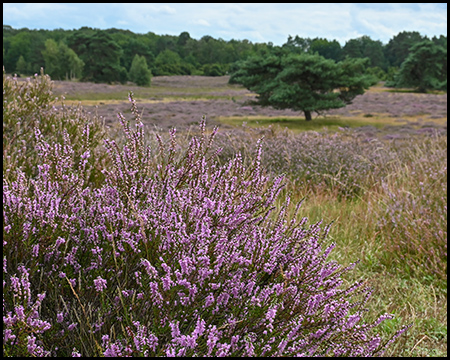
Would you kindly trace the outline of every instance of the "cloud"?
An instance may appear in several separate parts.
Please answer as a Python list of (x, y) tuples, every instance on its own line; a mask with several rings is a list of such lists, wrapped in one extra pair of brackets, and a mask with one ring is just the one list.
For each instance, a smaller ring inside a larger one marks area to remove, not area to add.
[(193, 20), (189, 22), (192, 24), (196, 25), (209, 26), (207, 27), (211, 26), (209, 22), (204, 19), (196, 19), (198, 20)]
[(331, 40), (336, 39), (343, 45), (350, 39), (366, 35), (375, 40), (381, 40), (384, 44), (401, 31), (418, 31), (427, 36), (447, 34), (447, 5), (434, 3), (405, 4), (401, 3), (265, 3), (138, 3), (50, 3), (46, 4), (32, 3), (3, 3), (3, 22), (16, 28), (21, 27), (51, 29), (59, 28), (70, 29), (86, 26), (104, 29), (112, 27), (124, 28), (137, 33), (153, 32), (157, 34), (179, 35), (183, 31), (189, 32), (191, 37), (199, 39), (205, 35), (226, 40), (235, 39), (247, 39), (253, 42), (273, 42), (276, 46), (286, 42), (288, 35), (313, 38), (320, 37)]

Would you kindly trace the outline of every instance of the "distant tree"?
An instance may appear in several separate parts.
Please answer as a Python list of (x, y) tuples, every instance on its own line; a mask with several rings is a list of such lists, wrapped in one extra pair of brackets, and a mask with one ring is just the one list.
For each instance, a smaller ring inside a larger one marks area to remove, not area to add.
[(17, 71), (16, 66), (20, 56), (23, 56), (24, 60), (28, 61), (31, 45), (31, 36), (29, 32), (21, 31), (9, 38), (4, 42), (6, 50), (5, 58), (3, 60), (4, 65), (7, 72), (13, 73)]
[(351, 39), (347, 41), (342, 50), (342, 54), (344, 57), (357, 58), (364, 58), (366, 57), (370, 59), (369, 66), (372, 67), (379, 67), (383, 69), (383, 70), (387, 70), (387, 63), (384, 55), (383, 48), (383, 44), (379, 41), (372, 40), (369, 36), (362, 36), (355, 39)]
[(135, 83), (139, 86), (150, 86), (151, 79), (152, 75), (150, 70), (148, 68), (147, 63), (145, 57), (136, 54), (132, 62), (129, 72), (128, 71), (129, 80)]
[(440, 34), (439, 38), (435, 36), (431, 39), (436, 45), (439, 45), (443, 47), (447, 50), (447, 36), (441, 35)]
[(164, 75), (183, 75), (183, 70), (181, 66), (182, 60), (180, 56), (176, 52), (167, 49), (159, 53), (155, 59), (154, 66), (152, 70), (152, 73), (159, 76)]
[(424, 40), (424, 37), (421, 36), (419, 32), (413, 31), (403, 31), (394, 36), (387, 44), (384, 49), (385, 56), (390, 66), (395, 67), (400, 67), (403, 62), (408, 56), (410, 53), (410, 48), (415, 44)]
[(81, 79), (84, 66), (84, 62), (79, 58), (77, 54), (64, 43), (60, 41), (59, 48), (60, 56), (60, 60), (62, 64), (61, 68), (65, 72), (64, 75), (65, 79), (69, 79), (71, 80), (75, 78)]
[(57, 42), (52, 39), (48, 39), (45, 43), (45, 48), (42, 52), (44, 59), (45, 63), (44, 70), (52, 79), (59, 80), (62, 78), (62, 70), (60, 69), (61, 63), (59, 56), (59, 48)]
[(18, 76), (22, 76), (28, 74), (29, 70), (29, 66), (22, 55), (20, 55), (16, 65), (16, 72)]
[(177, 44), (179, 47), (183, 47), (186, 46), (187, 42), (191, 39), (190, 34), (187, 32), (185, 31), (181, 33), (180, 34), (178, 38)]
[(202, 69), (205, 76), (222, 76), (224, 75), (226, 70), (219, 64), (207, 64), (203, 65)]
[(363, 56), (362, 41), (357, 39), (351, 39), (347, 41), (343, 47), (343, 55), (344, 57), (357, 58), (362, 58)]
[(340, 61), (343, 57), (342, 48), (339, 42), (335, 40), (331, 41), (324, 39), (320, 38), (316, 38), (311, 41), (309, 52), (312, 53), (318, 52), (317, 53), (327, 59), (331, 59), (336, 61)]
[(309, 52), (311, 45), (311, 44), (313, 40), (309, 38), (302, 38), (297, 35), (293, 37), (289, 35), (286, 43), (282, 45), (282, 48), (287, 51), (293, 53), (299, 54)]
[(343, 107), (351, 103), (355, 96), (365, 93), (363, 91), (376, 82), (372, 76), (365, 74), (369, 59), (350, 59), (337, 63), (316, 54), (291, 54), (280, 56), (273, 55), (265, 56), (254, 56), (238, 63), (230, 77), (230, 83), (239, 83), (258, 94), (256, 105), (271, 106), (278, 109), (291, 109), (304, 112), (306, 120), (312, 120), (311, 112), (319, 113), (324, 110)]
[(387, 75), (385, 71), (379, 67), (377, 66), (375, 67), (371, 67), (367, 68), (367, 73), (374, 76), (374, 77), (380, 81), (385, 80), (387, 79)]
[(45, 71), (52, 78), (56, 80), (70, 79), (77, 78), (81, 78), (84, 65), (83, 61), (79, 58), (75, 52), (62, 42), (58, 44), (52, 39), (48, 39), (45, 43), (45, 48), (42, 52), (45, 63)]
[[(129, 36), (122, 36), (121, 40), (117, 42), (120, 46), (122, 48), (122, 52), (120, 58), (120, 64), (127, 69), (130, 69), (133, 60), (136, 55), (144, 56), (146, 60), (148, 65), (152, 64), (154, 62), (155, 58), (148, 45), (144, 38), (136, 38)], [(118, 35), (115, 36), (118, 37)]]
[(108, 83), (119, 81), (124, 84), (127, 80), (127, 72), (125, 68), (120, 65), (121, 48), (112, 38), (110, 35), (103, 31), (86, 28), (82, 28), (67, 38), (68, 46), (77, 53), (80, 58), (85, 64), (82, 81), (91, 81), (99, 83), (103, 82)]
[(410, 53), (406, 59), (402, 64), (395, 78), (395, 87), (412, 87), (416, 89), (420, 92), (425, 92), (428, 90), (442, 90), (447, 91), (447, 51), (444, 47), (437, 45), (431, 40), (424, 40), (410, 47)]

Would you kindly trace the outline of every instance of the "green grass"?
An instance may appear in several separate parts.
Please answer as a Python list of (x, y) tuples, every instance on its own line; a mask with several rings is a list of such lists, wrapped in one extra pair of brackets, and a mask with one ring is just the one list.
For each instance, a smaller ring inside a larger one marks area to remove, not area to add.
[(285, 127), (295, 132), (310, 131), (321, 131), (325, 128), (331, 131), (337, 130), (340, 128), (354, 128), (364, 126), (373, 126), (377, 128), (382, 128), (386, 125), (399, 125), (392, 118), (375, 115), (368, 117), (363, 116), (353, 117), (339, 117), (335, 116), (314, 118), (312, 121), (306, 121), (304, 117), (266, 117), (258, 116), (236, 117), (219, 117), (218, 120), (222, 123), (234, 126), (241, 126), (245, 123), (247, 126), (254, 127), (259, 127), (273, 125), (277, 125), (284, 128)]
[[(441, 286), (442, 280), (431, 275), (411, 274), (394, 261), (392, 251), (389, 245), (390, 241), (401, 243), (407, 240), (402, 233), (391, 233), (377, 227), (377, 222), (381, 216), (387, 216), (373, 210), (377, 205), (386, 201), (387, 194), (377, 184), (359, 196), (349, 199), (339, 199), (334, 192), (319, 187), (313, 188), (301, 181), (288, 184), (285, 194), (290, 193), (293, 204), (304, 198), (299, 217), (306, 216), (311, 223), (323, 220), (324, 225), (333, 222), (327, 241), (337, 245), (329, 257), (344, 265), (360, 261), (354, 270), (346, 274), (345, 278), (349, 284), (357, 280), (364, 279), (367, 285), (373, 288), (373, 294), (368, 304), (367, 320), (372, 321), (385, 312), (395, 314), (395, 318), (382, 323), (380, 327), (381, 333), (387, 337), (404, 325), (414, 324), (389, 350), (384, 356), (406, 357), (427, 356), (447, 357), (447, 286)], [(432, 156), (433, 151), (425, 152), (417, 152), (399, 168), (393, 167), (390, 176), (393, 186), (398, 186), (403, 193), (419, 193), (417, 177), (422, 175), (413, 164)], [(428, 229), (410, 229), (426, 243), (430, 241), (427, 237)], [(438, 146), (446, 146), (446, 142)]]
[(373, 294), (368, 304), (367, 320), (372, 321), (382, 314), (387, 313), (394, 313), (396, 318), (383, 322), (380, 326), (379, 331), (388, 338), (404, 325), (413, 324), (406, 334), (390, 347), (385, 356), (403, 357), (432, 356), (447, 357), (447, 294), (446, 289), (439, 289), (428, 282), (415, 278), (408, 278), (385, 265), (380, 259), (386, 254), (385, 246), (376, 228), (376, 220), (369, 211), (368, 196), (350, 200), (338, 200), (335, 194), (318, 190), (314, 191), (301, 184), (289, 185), (285, 193), (291, 191), (293, 204), (305, 198), (300, 211), (299, 217), (307, 216), (310, 224), (323, 220), (323, 225), (333, 222), (327, 241), (336, 243), (336, 248), (330, 253), (330, 258), (344, 265), (360, 260), (355, 269), (344, 276), (349, 285), (356, 280), (364, 279), (367, 285), (373, 288)]

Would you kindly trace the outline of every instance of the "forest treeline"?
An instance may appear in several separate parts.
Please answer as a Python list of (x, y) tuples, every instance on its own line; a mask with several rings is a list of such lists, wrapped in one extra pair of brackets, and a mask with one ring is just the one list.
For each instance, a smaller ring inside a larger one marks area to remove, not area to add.
[[(343, 47), (337, 40), (330, 40), (323, 38), (302, 38), (298, 36), (290, 36), (282, 46), (276, 46), (271, 43), (253, 43), (247, 40), (230, 40), (216, 39), (206, 34), (199, 40), (192, 38), (186, 31), (177, 36), (171, 35), (158, 35), (152, 32), (141, 34), (114, 28), (103, 30), (87, 27), (71, 30), (45, 30), (15, 29), (8, 25), (3, 25), (3, 65), (8, 73), (15, 73), (23, 76), (39, 73), (41, 67), (55, 80), (75, 79), (100, 83), (126, 82), (131, 81), (143, 86), (150, 85), (151, 76), (172, 75), (192, 75), (221, 76), (233, 71), (233, 65), (252, 56), (266, 54), (274, 51), (298, 54), (307, 53), (320, 55), (325, 58), (339, 62), (347, 58), (369, 58), (367, 72), (379, 79), (395, 85), (395, 77), (413, 49), (422, 49), (424, 60), (439, 65), (440, 89), (445, 76), (445, 89), (446, 91), (447, 45), (447, 37), (442, 35), (438, 37), (428, 38), (415, 31), (404, 31), (396, 35), (386, 44), (366, 36), (348, 40)], [(414, 75), (415, 69), (411, 69), (410, 74)], [(414, 61), (419, 61), (420, 53)]]

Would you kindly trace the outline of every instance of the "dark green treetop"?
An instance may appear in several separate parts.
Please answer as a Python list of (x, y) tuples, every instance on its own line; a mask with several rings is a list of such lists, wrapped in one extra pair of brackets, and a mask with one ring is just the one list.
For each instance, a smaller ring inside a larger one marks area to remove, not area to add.
[(413, 87), (419, 92), (425, 92), (428, 90), (442, 90), (447, 91), (447, 50), (442, 46), (430, 40), (426, 39), (412, 46), (410, 50), (410, 54), (402, 64), (399, 71), (394, 79), (395, 83), (395, 87)]
[(99, 83), (103, 82), (108, 83), (118, 81), (125, 83), (127, 79), (127, 70), (120, 65), (121, 48), (112, 38), (109, 34), (103, 31), (87, 28), (83, 28), (68, 37), (67, 41), (70, 48), (72, 48), (85, 64), (83, 81), (91, 81)]
[(363, 91), (376, 82), (374, 77), (365, 73), (369, 59), (347, 59), (338, 63), (316, 54), (290, 54), (266, 55), (264, 56), (254, 56), (238, 63), (230, 78), (230, 83), (238, 83), (258, 94), (256, 104), (264, 106), (271, 106), (277, 109), (290, 109), (304, 112), (306, 120), (312, 120), (311, 112), (319, 113), (325, 110), (343, 107), (351, 103), (355, 96), (365, 93)]

